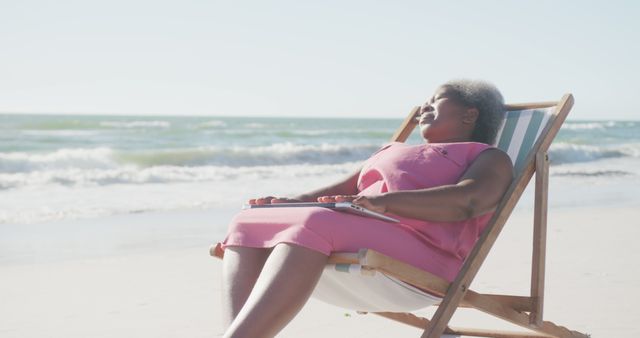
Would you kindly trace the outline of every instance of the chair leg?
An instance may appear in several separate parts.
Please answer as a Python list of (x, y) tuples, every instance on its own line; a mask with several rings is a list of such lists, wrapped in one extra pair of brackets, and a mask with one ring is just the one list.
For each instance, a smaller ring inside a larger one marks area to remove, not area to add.
[(543, 318), (544, 296), (545, 262), (546, 244), (548, 201), (548, 182), (549, 160), (546, 151), (536, 154), (535, 194), (534, 207), (534, 224), (533, 243), (531, 285), (531, 297), (533, 301), (533, 309), (530, 314), (530, 324), (538, 326), (542, 325)]
[[(459, 278), (451, 284), (447, 293), (438, 307), (429, 325), (425, 326), (425, 330), (421, 337), (422, 338), (440, 338), (445, 331), (450, 320), (458, 306), (460, 301), (464, 296), (463, 294), (466, 289), (466, 285), (460, 283), (460, 278)], [(459, 289), (456, 285), (460, 285)]]

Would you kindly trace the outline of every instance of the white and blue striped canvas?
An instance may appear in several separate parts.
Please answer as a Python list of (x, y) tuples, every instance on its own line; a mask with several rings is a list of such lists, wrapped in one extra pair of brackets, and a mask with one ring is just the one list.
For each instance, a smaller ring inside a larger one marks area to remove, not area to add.
[(509, 154), (517, 174), (524, 168), (526, 158), (543, 130), (550, 121), (552, 121), (551, 117), (555, 111), (555, 107), (509, 111), (507, 112), (497, 135), (495, 146)]

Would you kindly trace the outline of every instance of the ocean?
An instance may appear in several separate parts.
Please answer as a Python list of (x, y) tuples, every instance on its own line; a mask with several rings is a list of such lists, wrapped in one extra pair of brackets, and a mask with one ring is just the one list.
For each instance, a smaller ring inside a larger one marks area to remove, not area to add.
[[(224, 208), (238, 208), (249, 198), (267, 195), (286, 196), (297, 194), (326, 185), (350, 173), (382, 144), (388, 141), (403, 119), (208, 117), (45, 115), (0, 114), (0, 223), (35, 223), (57, 220), (165, 210)], [(560, 206), (612, 203), (636, 203), (640, 198), (640, 121), (576, 121), (568, 120), (550, 148), (551, 171), (550, 204)], [(423, 142), (416, 130), (406, 143), (417, 144)]]

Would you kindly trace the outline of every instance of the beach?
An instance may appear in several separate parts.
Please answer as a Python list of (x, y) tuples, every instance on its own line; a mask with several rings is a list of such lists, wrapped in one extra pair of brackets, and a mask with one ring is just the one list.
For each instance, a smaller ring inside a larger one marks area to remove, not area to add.
[[(207, 210), (203, 211), (162, 212), (30, 225), (0, 225), (1, 244), (0, 281), (0, 337), (210, 337), (221, 333), (220, 313), (221, 261), (208, 255), (208, 247), (223, 235), (215, 225), (227, 222), (234, 210)], [(547, 249), (545, 319), (597, 337), (637, 337), (640, 331), (635, 324), (637, 312), (629, 307), (640, 300), (639, 277), (634, 261), (640, 258), (640, 251), (634, 245), (638, 225), (637, 207), (618, 208), (559, 208), (550, 210)], [(471, 287), (476, 292), (527, 295), (529, 290), (531, 247), (531, 212), (520, 207), (510, 219)], [(301, 312), (278, 337), (362, 337), (419, 336), (419, 330), (372, 314), (361, 315), (352, 310), (339, 308), (311, 298)], [(510, 329), (515, 326), (494, 319), (474, 310), (458, 309), (450, 325)], [(433, 308), (416, 312), (430, 316)]]
[[(538, 313), (539, 296), (531, 297), (533, 246), (540, 258), (538, 239), (534, 242), (535, 173), (510, 215), (474, 279), (456, 286), (473, 292), (461, 306), (478, 305), (500, 315), (519, 316), (497, 304), (504, 300), (519, 310), (536, 310), (533, 317), (597, 338), (639, 338), (640, 268), (640, 115), (634, 108), (640, 72), (640, 48), (634, 43), (640, 30), (640, 2), (571, 2), (375, 1), (306, 2), (294, 1), (4, 1), (0, 7), (0, 215), (0, 338), (160, 338), (223, 337), (227, 329), (223, 321), (223, 267), (229, 262), (210, 255), (210, 249), (227, 238), (229, 229), (240, 229), (233, 237), (251, 243), (272, 239), (272, 229), (296, 244), (308, 239), (325, 254), (340, 249), (358, 250), (357, 240), (451, 281), (453, 264), (464, 260), (498, 196), (508, 177), (507, 155), (518, 179), (532, 167), (544, 168), (547, 215), (543, 314)], [(424, 330), (377, 315), (332, 305), (312, 296), (277, 338), (346, 338), (420, 337)], [(365, 195), (360, 204), (402, 220), (387, 227), (348, 214), (349, 223), (332, 220), (341, 211), (308, 213), (299, 208), (299, 221), (282, 208), (253, 210), (236, 217), (250, 200), (268, 197), (311, 200), (331, 194)], [(471, 308), (458, 308), (447, 325), (454, 328), (523, 332), (522, 336), (494, 333), (501, 338), (530, 338), (534, 332)], [(343, 272), (375, 275), (367, 268), (328, 265), (317, 296), (350, 302), (349, 291), (367, 288), (356, 284), (340, 292), (340, 279), (354, 277)], [(379, 272), (380, 289), (360, 298), (385, 308), (414, 299), (420, 288), (408, 287), (404, 299), (394, 294), (388, 305), (373, 297), (403, 282)], [(310, 277), (304, 270), (281, 274), (283, 289), (265, 289), (273, 298), (252, 297), (270, 306), (298, 291), (291, 276)], [(391, 196), (387, 206), (377, 194), (422, 188), (430, 190)], [(251, 238), (240, 230), (258, 227), (266, 238)], [(412, 312), (431, 320), (437, 306)], [(316, 232), (315, 225), (343, 231)], [(522, 191), (519, 179), (507, 191)], [(513, 203), (510, 195), (498, 205)]]
[[(68, 116), (0, 116), (0, 282), (0, 337), (213, 337), (223, 332), (220, 316), (221, 260), (209, 256), (209, 247), (224, 238), (229, 221), (247, 199), (267, 195), (290, 196), (331, 184), (354, 170), (389, 139), (401, 119), (351, 119)], [(640, 253), (635, 244), (640, 224), (640, 121), (567, 121), (550, 149), (549, 204), (544, 319), (596, 337), (639, 337), (640, 331), (634, 324), (639, 312), (630, 307), (640, 300), (640, 277), (635, 266)], [(527, 296), (530, 289), (533, 195), (531, 182), (470, 288), (477, 292)], [(295, 319), (280, 333), (279, 337), (360, 337), (419, 336), (420, 330), (371, 314), (364, 315), (311, 298)], [(518, 328), (471, 309), (458, 309), (450, 326), (508, 329)], [(414, 133), (406, 142), (416, 144), (422, 140)], [(415, 312), (430, 318), (434, 308)]]

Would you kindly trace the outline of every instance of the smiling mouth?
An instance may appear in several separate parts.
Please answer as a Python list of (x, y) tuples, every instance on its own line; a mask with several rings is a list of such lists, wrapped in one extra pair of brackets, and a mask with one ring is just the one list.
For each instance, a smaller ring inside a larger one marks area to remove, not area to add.
[(419, 124), (429, 124), (434, 121), (435, 116), (432, 114), (425, 114), (423, 118), (422, 116), (419, 121)]

